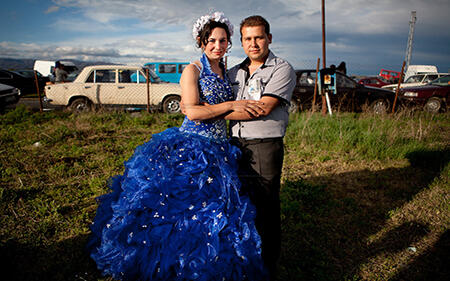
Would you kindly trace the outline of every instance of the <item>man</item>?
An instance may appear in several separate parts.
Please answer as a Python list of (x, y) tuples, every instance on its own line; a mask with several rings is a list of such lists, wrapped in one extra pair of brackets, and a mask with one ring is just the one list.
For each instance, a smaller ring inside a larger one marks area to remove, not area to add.
[(237, 113), (231, 113), (224, 118), (238, 121), (231, 121), (230, 126), (233, 142), (241, 148), (243, 155), (240, 163), (241, 179), (243, 183), (243, 189), (247, 192), (257, 209), (256, 226), (262, 239), (262, 256), (271, 276), (271, 279), (275, 277), (277, 261), (280, 255), (281, 239), (280, 204), (279, 193), (284, 151), (283, 140), (288, 122), (288, 109), (296, 79), (295, 72), (288, 62), (275, 56), (269, 49), (272, 39), (269, 23), (262, 16), (251, 16), (242, 21), (240, 27), (241, 41), (244, 51), (248, 57), (241, 63), (228, 71), (228, 75), (232, 83), (236, 100), (250, 99), (263, 101), (263, 111), (258, 118), (243, 115), (240, 119)]
[(64, 70), (64, 66), (58, 60), (55, 64), (55, 71), (54, 69), (55, 77), (55, 83), (60, 83), (65, 82), (66, 78), (67, 80), (68, 73)]

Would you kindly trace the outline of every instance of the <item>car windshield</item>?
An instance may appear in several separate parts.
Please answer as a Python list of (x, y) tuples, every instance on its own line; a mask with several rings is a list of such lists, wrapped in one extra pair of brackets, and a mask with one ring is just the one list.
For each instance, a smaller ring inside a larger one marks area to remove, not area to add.
[(423, 80), (423, 75), (415, 75), (410, 77), (403, 83), (414, 83), (421, 82), (422, 78)]
[(383, 82), (388, 83), (388, 80), (381, 76), (378, 76), (380, 77), (376, 77)]
[(151, 78), (151, 80), (155, 83), (161, 83), (162, 81), (158, 75), (153, 71), (155, 70), (149, 69), (149, 74)]
[(431, 82), (429, 83), (433, 85), (444, 86), (449, 86), (450, 84), (450, 75), (446, 76), (444, 76), (434, 80)]

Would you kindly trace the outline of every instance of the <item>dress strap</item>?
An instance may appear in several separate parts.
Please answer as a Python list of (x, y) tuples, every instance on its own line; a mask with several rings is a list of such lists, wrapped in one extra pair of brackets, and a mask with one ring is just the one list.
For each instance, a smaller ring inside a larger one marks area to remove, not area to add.
[(202, 68), (204, 68), (199, 66), (195, 63), (190, 63), (192, 64), (198, 69), (200, 73), (202, 72)]

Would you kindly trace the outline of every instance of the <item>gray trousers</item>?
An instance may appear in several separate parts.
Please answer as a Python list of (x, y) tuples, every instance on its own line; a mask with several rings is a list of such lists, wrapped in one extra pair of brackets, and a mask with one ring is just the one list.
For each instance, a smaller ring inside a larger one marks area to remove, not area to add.
[(268, 269), (272, 279), (276, 273), (276, 265), (280, 254), (281, 240), (280, 196), (279, 198), (281, 176), (284, 152), (283, 139), (279, 138), (249, 140), (233, 138), (232, 143), (238, 146), (242, 152), (242, 157), (239, 163), (239, 176), (242, 183), (242, 191), (249, 195), (252, 202), (256, 207), (257, 212), (255, 224), (262, 240), (262, 256), (265, 264)]

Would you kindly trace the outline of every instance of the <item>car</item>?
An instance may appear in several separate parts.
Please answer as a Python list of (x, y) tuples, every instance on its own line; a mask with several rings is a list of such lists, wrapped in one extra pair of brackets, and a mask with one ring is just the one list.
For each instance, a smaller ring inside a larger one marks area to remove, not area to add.
[[(147, 90), (146, 73), (143, 68), (139, 66), (119, 65), (96, 65), (92, 66), (86, 66), (80, 73), (73, 82), (66, 83), (50, 84), (45, 87), (45, 101), (48, 105), (61, 106), (65, 106), (69, 109), (77, 112), (90, 110), (97, 107), (133, 108), (138, 109), (146, 108), (147, 104)], [(180, 112), (181, 89), (179, 84), (163, 82), (159, 79), (153, 71), (149, 70), (149, 76), (151, 79), (148, 84), (150, 97), (150, 106), (155, 107), (167, 113), (176, 113)]]
[[(34, 73), (28, 72), (24, 74), (25, 71), (21, 70), (22, 71), (13, 71), (2, 69), (0, 69), (0, 83), (8, 85), (15, 87), (19, 89), (22, 95), (29, 94), (33, 94), (37, 93), (36, 88), (36, 84), (35, 80)], [(38, 82), (39, 90), (43, 92), (44, 87), (46, 83), (46, 80), (38, 75)]]
[(20, 90), (15, 87), (4, 84), (0, 84), (0, 111), (4, 111), (3, 110), (6, 106), (15, 104), (19, 101), (20, 97)]
[(399, 94), (399, 98), (404, 106), (418, 106), (422, 107), (426, 111), (435, 113), (447, 110), (450, 104), (449, 97), (450, 99), (450, 75), (446, 75), (448, 76), (443, 76), (423, 86), (409, 87), (400, 89)]
[(381, 69), (379, 73), (379, 76), (382, 77), (388, 81), (391, 81), (391, 83), (395, 83), (398, 82), (401, 73), (397, 71), (389, 70), (385, 69)]
[(181, 76), (182, 72), (187, 65), (189, 65), (189, 62), (149, 62), (144, 65), (144, 67), (148, 68), (154, 71), (158, 77), (162, 80), (168, 82), (175, 83), (179, 83)]
[(375, 87), (380, 88), (383, 86), (391, 84), (388, 81), (381, 77), (364, 77), (360, 79), (359, 78), (358, 83), (367, 86)]
[[(336, 72), (337, 88), (336, 94), (329, 95), (331, 104), (334, 109), (340, 111), (352, 111), (357, 112), (367, 110), (377, 113), (384, 113), (388, 111), (394, 100), (394, 93), (388, 90), (361, 85), (343, 73)], [(295, 70), (297, 79), (291, 102), (290, 112), (294, 112), (300, 110), (306, 110), (311, 108), (314, 94), (316, 70), (312, 69), (307, 69), (303, 70)], [(317, 91), (316, 103), (321, 104), (321, 97)]]
[[(411, 87), (426, 85), (428, 83), (442, 76), (449, 75), (449, 73), (436, 73), (432, 72), (434, 73), (425, 73), (413, 75), (406, 79), (405, 82), (400, 84), (400, 88)], [(384, 86), (382, 88), (391, 90), (395, 92), (398, 85), (398, 83), (396, 84), (392, 84)]]

